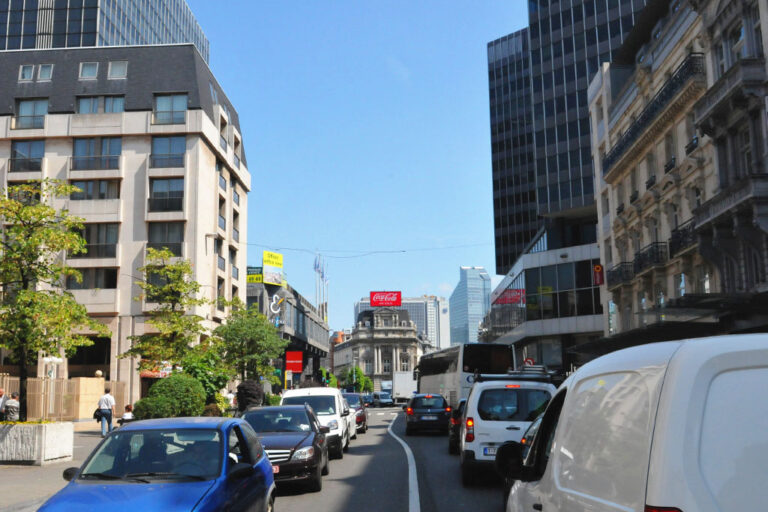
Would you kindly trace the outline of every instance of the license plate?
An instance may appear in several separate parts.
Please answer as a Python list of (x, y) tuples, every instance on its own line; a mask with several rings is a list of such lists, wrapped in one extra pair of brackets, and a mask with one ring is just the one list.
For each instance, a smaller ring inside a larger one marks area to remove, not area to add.
[(421, 417), (423, 421), (424, 420), (437, 420), (437, 416), (433, 415), (426, 415)]
[(273, 472), (274, 474), (278, 474), (280, 470), (280, 469), (279, 465), (272, 465)]
[(485, 447), (484, 450), (484, 455), (489, 456), (495, 456), (496, 454), (496, 447)]

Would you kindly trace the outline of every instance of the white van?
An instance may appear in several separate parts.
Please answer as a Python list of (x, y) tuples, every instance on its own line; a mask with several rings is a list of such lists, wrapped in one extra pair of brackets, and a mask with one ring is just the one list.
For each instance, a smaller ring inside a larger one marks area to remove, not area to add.
[(710, 512), (766, 510), (768, 499), (768, 357), (768, 334), (724, 336), (644, 345), (609, 354), (584, 365), (564, 382), (547, 408), (531, 448), (523, 462), (518, 445), (513, 445), (508, 465), (510, 476), (517, 479), (507, 500), (507, 512), (556, 511), (589, 512)]
[(281, 405), (299, 405), (308, 404), (312, 407), (322, 426), (328, 426), (330, 431), (326, 438), (328, 440), (329, 454), (338, 458), (343, 458), (343, 452), (348, 449), (350, 436), (347, 418), (350, 414), (350, 410), (339, 389), (322, 387), (302, 388), (284, 391), (281, 401)]

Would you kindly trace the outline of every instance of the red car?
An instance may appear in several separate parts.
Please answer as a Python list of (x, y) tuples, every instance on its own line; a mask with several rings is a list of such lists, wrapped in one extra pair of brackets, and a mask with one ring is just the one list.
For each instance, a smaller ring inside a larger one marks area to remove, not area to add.
[(355, 414), (356, 426), (357, 431), (364, 434), (368, 428), (368, 416), (367, 409), (361, 394), (355, 393), (343, 393), (343, 396), (349, 404), (351, 411)]

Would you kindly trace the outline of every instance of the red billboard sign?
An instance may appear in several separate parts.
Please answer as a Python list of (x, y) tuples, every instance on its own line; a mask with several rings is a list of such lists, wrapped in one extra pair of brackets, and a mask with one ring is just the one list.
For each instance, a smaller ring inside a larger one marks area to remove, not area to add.
[(493, 303), (497, 305), (502, 304), (525, 304), (525, 289), (506, 289), (497, 298)]
[(286, 371), (290, 371), (296, 374), (301, 374), (303, 370), (303, 351), (286, 351)]
[(593, 279), (595, 286), (599, 286), (604, 284), (604, 271), (603, 266), (599, 264), (595, 264), (593, 267)]
[(401, 306), (402, 298), (400, 291), (372, 291), (370, 294), (370, 305), (373, 307), (397, 307)]

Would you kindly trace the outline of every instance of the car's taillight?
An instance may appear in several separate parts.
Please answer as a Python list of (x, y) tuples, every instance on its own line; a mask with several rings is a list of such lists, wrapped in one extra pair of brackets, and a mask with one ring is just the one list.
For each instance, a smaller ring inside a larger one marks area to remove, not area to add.
[(645, 512), (682, 512), (679, 508), (673, 507), (659, 507), (647, 505), (645, 507)]
[(450, 418), (450, 421), (452, 425), (457, 425), (459, 424), (459, 420), (456, 418), (452, 418), (454, 417)]
[(452, 410), (450, 406), (449, 406), (445, 408), (445, 412), (451, 412), (451, 410)]
[(473, 418), (469, 417), (466, 420), (466, 425), (465, 442), (473, 442), (475, 437), (474, 434), (474, 422)]
[(406, 415), (413, 415), (413, 409), (411, 407), (407, 407), (406, 410)]

